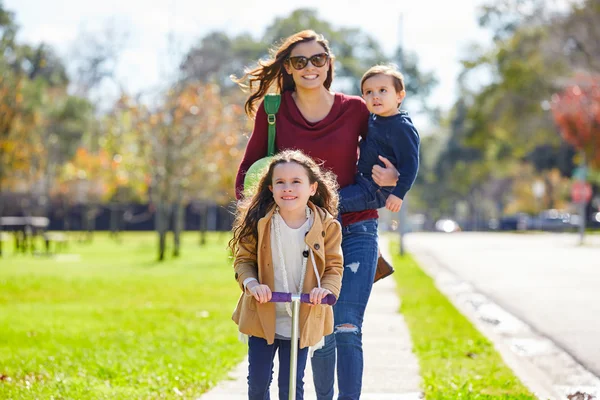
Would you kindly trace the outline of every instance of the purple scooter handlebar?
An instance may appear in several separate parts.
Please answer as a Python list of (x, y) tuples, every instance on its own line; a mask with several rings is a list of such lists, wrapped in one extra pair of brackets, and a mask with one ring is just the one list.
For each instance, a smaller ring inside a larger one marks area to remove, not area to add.
[[(276, 292), (272, 292), (272, 297), (270, 302), (292, 302), (292, 293)], [(321, 304), (330, 305), (334, 305), (337, 300), (334, 294), (329, 294), (321, 300)], [(302, 293), (300, 300), (302, 303), (310, 303), (310, 295), (307, 293)]]

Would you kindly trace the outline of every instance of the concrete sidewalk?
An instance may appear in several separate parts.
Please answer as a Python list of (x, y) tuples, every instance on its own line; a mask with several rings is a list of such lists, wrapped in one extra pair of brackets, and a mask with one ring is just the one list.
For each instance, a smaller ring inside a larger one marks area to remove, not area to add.
[[(368, 305), (363, 326), (363, 343), (365, 364), (361, 400), (415, 400), (421, 398), (420, 385), (421, 381), (417, 359), (412, 352), (410, 336), (402, 315), (398, 312), (400, 302), (396, 293), (396, 286), (393, 277), (388, 277), (375, 284)], [(215, 388), (201, 396), (199, 400), (241, 400), (247, 398), (247, 360), (243, 360), (230, 374), (231, 379), (220, 382)], [(307, 363), (305, 378), (305, 396), (307, 400), (316, 398), (313, 385), (310, 359)], [(380, 236), (382, 252), (387, 261), (391, 261), (392, 257), (389, 253), (389, 242)], [(277, 366), (275, 366), (274, 379), (271, 389), (271, 400), (278, 400), (277, 387)]]

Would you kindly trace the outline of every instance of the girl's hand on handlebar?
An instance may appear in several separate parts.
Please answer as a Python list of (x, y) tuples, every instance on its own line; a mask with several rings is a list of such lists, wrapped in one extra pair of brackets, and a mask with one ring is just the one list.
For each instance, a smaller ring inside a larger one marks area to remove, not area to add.
[(248, 290), (254, 297), (258, 302), (262, 304), (267, 302), (271, 300), (272, 294), (271, 290), (270, 290), (269, 286), (263, 284), (259, 284), (255, 281), (248, 283)]
[(332, 292), (327, 289), (322, 288), (314, 287), (309, 294), (310, 296), (310, 304), (312, 305), (316, 305), (321, 304), (321, 300), (331, 293)]

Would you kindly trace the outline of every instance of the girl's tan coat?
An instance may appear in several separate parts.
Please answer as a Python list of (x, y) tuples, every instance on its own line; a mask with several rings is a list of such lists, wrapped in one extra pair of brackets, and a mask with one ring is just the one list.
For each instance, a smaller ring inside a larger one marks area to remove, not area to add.
[[(343, 272), (343, 259), (341, 246), (342, 234), (339, 222), (323, 209), (309, 202), (309, 207), (313, 210), (314, 223), (304, 239), (313, 253), (317, 269), (321, 279), (321, 286), (331, 291), (338, 298), (340, 291)], [(244, 280), (252, 277), (274, 290), (274, 272), (270, 239), (271, 231), (271, 222), (274, 212), (274, 206), (258, 223), (258, 245), (254, 241), (239, 244), (239, 248), (234, 261), (235, 276), (242, 290)], [(270, 344), (274, 343), (275, 333), (275, 303), (260, 304), (251, 295), (242, 293), (232, 317), (242, 333), (263, 338)], [(314, 345), (320, 341), (323, 336), (333, 332), (333, 314), (331, 306), (325, 305), (310, 306), (301, 303), (299, 320), (300, 348)], [(307, 261), (305, 281), (302, 292), (307, 293), (318, 285), (310, 254)]]

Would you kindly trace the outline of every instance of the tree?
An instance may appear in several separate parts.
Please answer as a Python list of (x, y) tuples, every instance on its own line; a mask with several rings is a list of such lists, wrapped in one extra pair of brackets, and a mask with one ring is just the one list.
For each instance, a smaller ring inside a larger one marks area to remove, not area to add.
[[(100, 32), (93, 32), (87, 31), (81, 32), (75, 45), (71, 60), (71, 64), (75, 66), (74, 86), (77, 94), (83, 97), (90, 98), (98, 94), (94, 91), (106, 83), (111, 83), (117, 86), (119, 92), (123, 93), (124, 89), (115, 74), (121, 52), (127, 43), (128, 35), (126, 28), (115, 21), (108, 21)], [(98, 105), (99, 99), (92, 102)]]
[[(11, 156), (15, 150), (17, 143), (14, 139), (12, 129), (18, 115), (20, 105), (22, 104), (23, 98), (21, 91), (23, 77), (15, 72), (16, 54), (16, 46), (15, 39), (17, 28), (14, 22), (14, 15), (3, 7), (3, 5), (0, 1), (0, 193), (2, 193), (4, 183), (7, 171), (11, 164)], [(2, 201), (0, 197), (0, 215), (2, 215)]]
[(552, 11), (545, 0), (494, 0), (484, 3), (480, 8), (478, 20), (480, 26), (492, 30), (494, 42), (500, 42), (509, 39), (519, 30), (526, 26), (538, 26), (547, 22), (551, 17)]
[(111, 110), (102, 120), (101, 129), (102, 133), (99, 145), (108, 157), (108, 164), (102, 179), (107, 188), (103, 200), (110, 203), (110, 231), (116, 237), (121, 227), (121, 223), (125, 217), (125, 204), (132, 202), (141, 202), (146, 201), (150, 178), (147, 160), (149, 156), (147, 147), (144, 142), (144, 137), (141, 119), (145, 111), (144, 106), (140, 104), (134, 99), (123, 93)]
[(437, 110), (428, 109), (427, 99), (438, 82), (436, 76), (431, 72), (425, 72), (420, 69), (418, 65), (418, 56), (414, 53), (408, 52), (401, 47), (398, 47), (391, 61), (397, 65), (405, 78), (406, 91), (410, 98), (419, 99), (424, 109), (430, 113), (433, 118), (437, 112)]
[[(566, 176), (570, 175), (573, 167), (571, 146), (557, 135), (555, 124), (548, 112), (551, 97), (575, 66), (574, 57), (564, 57), (576, 51), (569, 48), (565, 28), (572, 25), (577, 12), (560, 13), (548, 8), (542, 0), (498, 0), (487, 3), (482, 9), (480, 24), (494, 32), (494, 42), (491, 49), (474, 51), (472, 57), (464, 62), (464, 69), (460, 77), (461, 94), (453, 110), (453, 118), (449, 125), (449, 138), (432, 174), (424, 184), (431, 189), (429, 205), (434, 206), (437, 198), (445, 212), (452, 212), (450, 208), (465, 200), (472, 211), (483, 203), (494, 203), (496, 209), (503, 213), (509, 210), (508, 204), (526, 204), (520, 201), (519, 177), (527, 172), (529, 162), (537, 168), (538, 179), (545, 180), (548, 193), (565, 194), (559, 187), (561, 180), (547, 178), (547, 171), (558, 170)], [(481, 77), (482, 70), (490, 77), (489, 83), (468, 90), (466, 83), (473, 77)], [(551, 197), (546, 205), (560, 204), (560, 199)], [(443, 189), (443, 196), (436, 190)]]
[[(5, 186), (8, 175), (10, 169), (14, 168), (13, 158), (19, 143), (13, 131), (13, 127), (19, 115), (21, 105), (23, 101), (22, 88), (22, 79), (11, 74), (5, 73), (0, 76), (0, 193)], [(0, 214), (2, 209), (0, 200)]]
[(596, 71), (600, 70), (600, 27), (598, 23), (600, 16), (600, 2), (597, 0), (586, 0), (582, 2), (573, 2), (572, 8), (568, 14), (556, 19), (553, 24), (555, 34), (559, 35), (563, 53), (575, 70)]
[[(74, 155), (77, 145), (88, 129), (91, 117), (91, 105), (83, 99), (72, 96), (67, 93), (67, 82), (60, 73), (64, 68), (58, 60), (52, 60), (47, 63), (48, 69), (38, 68), (32, 63), (31, 71), (37, 71), (22, 77), (20, 81), (18, 99), (20, 99), (12, 127), (3, 145), (8, 150), (4, 152), (4, 161), (8, 167), (4, 172), (4, 184), (9, 189), (28, 193), (30, 208), (24, 212), (34, 215), (46, 215), (49, 202), (51, 187), (54, 185), (59, 165), (67, 161)], [(45, 65), (43, 45), (36, 52), (36, 64)]]
[[(48, 208), (52, 188), (60, 171), (60, 165), (73, 157), (80, 139), (86, 131), (91, 113), (88, 103), (83, 99), (68, 95), (67, 88), (69, 82), (65, 65), (50, 46), (43, 44), (33, 46), (17, 43), (15, 37), (17, 30), (13, 14), (5, 10), (0, 3), (0, 192), (19, 192), (25, 201), (19, 206), (26, 215), (46, 215)], [(0, 195), (0, 216), (2, 213), (2, 199)]]
[[(531, 164), (524, 164), (517, 169), (511, 179), (511, 194), (505, 204), (503, 211), (508, 214), (513, 214), (524, 212), (531, 214), (536, 214), (545, 209), (565, 209), (568, 205), (570, 180), (562, 175), (557, 169), (550, 169), (546, 170), (541, 173), (535, 170)], [(544, 191), (538, 199), (534, 190), (536, 181), (543, 183)]]
[(487, 152), (489, 158), (499, 161), (524, 158), (538, 146), (551, 143), (558, 147), (559, 142), (556, 138), (555, 129), (546, 111), (548, 102), (554, 90), (556, 77), (566, 70), (566, 66), (557, 61), (555, 51), (548, 49), (544, 28), (532, 28), (516, 32), (514, 36), (504, 42), (498, 43), (496, 48), (489, 54), (472, 63), (466, 62), (465, 67), (471, 72), (485, 65), (494, 73), (493, 82), (487, 85), (474, 97), (469, 110), (469, 119), (474, 122), (474, 129), (468, 134), (470, 144)]
[[(0, 0), (0, 217), (2, 216), (4, 207), (2, 194), (6, 187), (7, 171), (12, 164), (13, 155), (18, 145), (13, 133), (13, 126), (18, 115), (18, 110), (23, 100), (21, 92), (22, 81), (22, 77), (17, 74), (13, 71), (16, 59), (15, 54), (15, 39), (17, 28), (14, 22), (14, 15), (4, 8), (3, 4)], [(2, 242), (0, 239), (0, 257), (2, 254)], [(0, 225), (0, 236), (2, 233), (2, 228)]]
[(260, 41), (256, 41), (248, 34), (244, 34), (231, 38), (223, 32), (214, 31), (202, 38), (197, 45), (193, 46), (184, 57), (180, 67), (183, 81), (189, 83), (200, 82), (217, 84), (226, 90), (238, 87), (229, 77), (233, 74), (240, 74), (247, 65), (267, 54), (267, 45)]
[[(244, 130), (241, 107), (227, 105), (227, 99), (222, 97), (218, 86), (213, 84), (198, 84), (176, 85), (170, 91), (161, 107), (143, 116), (143, 129), (150, 157), (151, 197), (155, 213), (155, 225), (159, 238), (159, 260), (164, 260), (166, 245), (166, 232), (172, 227), (174, 238), (173, 256), (178, 256), (180, 252), (180, 235), (183, 228), (183, 218), (186, 205), (200, 194), (216, 201), (226, 193), (220, 193), (222, 186), (215, 183), (226, 180), (233, 191), (233, 181), (230, 162), (234, 156), (237, 164), (242, 152), (235, 153), (228, 145), (235, 145), (233, 135)], [(225, 156), (222, 150), (225, 145), (230, 156)]]
[(29, 80), (33, 81), (39, 79), (47, 83), (50, 88), (61, 88), (66, 86), (69, 82), (65, 66), (62, 60), (57, 56), (52, 48), (43, 43), (35, 47), (32, 47), (28, 45), (24, 45), (19, 48), (21, 63), (23, 72)]
[(2, 2), (0, 2), (0, 58), (9, 64), (15, 61), (14, 54), (15, 44), (15, 39), (17, 31), (17, 27), (14, 21), (14, 14), (5, 8)]
[[(560, 89), (563, 81), (572, 75), (573, 71), (592, 68), (600, 61), (599, 53), (595, 51), (600, 33), (595, 23), (600, 15), (600, 6), (597, 0), (590, 0), (574, 5), (567, 13), (553, 10), (540, 0), (497, 0), (484, 5), (479, 24), (494, 31), (495, 45), (490, 51), (464, 63), (466, 75), (485, 67), (492, 75), (492, 82), (482, 88), (470, 107), (470, 117), (477, 127), (469, 135), (470, 144), (493, 155), (496, 160), (516, 158), (521, 159), (526, 158), (537, 164), (552, 168), (557, 167), (568, 174), (565, 164), (545, 165), (545, 160), (538, 160), (536, 156), (544, 154), (535, 149), (551, 145), (553, 152), (566, 147), (557, 139), (556, 130), (549, 112), (551, 96)], [(585, 56), (595, 54), (595, 59)]]
[(594, 168), (600, 168), (600, 75), (579, 75), (574, 78), (575, 82), (567, 87), (562, 92), (555, 94), (552, 98), (552, 113), (563, 137), (566, 141), (582, 152), (585, 161)]
[(70, 223), (68, 219), (69, 209), (75, 205), (79, 205), (81, 212), (80, 226), (82, 231), (86, 231), (90, 241), (93, 230), (93, 224), (90, 222), (95, 219), (97, 211), (96, 205), (99, 204), (107, 189), (101, 178), (103, 173), (107, 168), (109, 164), (107, 154), (104, 152), (93, 153), (83, 147), (77, 149), (73, 159), (62, 166), (58, 180), (58, 189), (56, 195), (61, 196), (64, 207), (63, 211), (64, 221), (64, 229), (69, 231)]
[(216, 220), (215, 209), (207, 207), (209, 203), (215, 203), (222, 206), (230, 203), (235, 197), (234, 189), (237, 170), (236, 166), (240, 163), (247, 143), (247, 139), (252, 128), (252, 121), (248, 119), (243, 109), (244, 95), (239, 90), (222, 99), (221, 107), (223, 107), (219, 121), (215, 126), (202, 157), (198, 157), (195, 162), (192, 183), (190, 190), (194, 199), (198, 200), (194, 208), (199, 209), (201, 221), (200, 228), (200, 243), (205, 244), (206, 231), (210, 228), (208, 222)]
[[(198, 154), (202, 141), (199, 135), (201, 131), (198, 125), (194, 126), (190, 122), (198, 112), (200, 102), (193, 90), (176, 87), (168, 93), (164, 104), (159, 110), (147, 114), (145, 134), (149, 140), (150, 146), (149, 153), (151, 157), (151, 197), (153, 206), (155, 210), (155, 227), (159, 237), (158, 260), (163, 261), (165, 257), (166, 245), (166, 235), (173, 219), (173, 232), (180, 232), (181, 217), (183, 212), (182, 207), (187, 201), (185, 190), (188, 182), (188, 177), (192, 172), (190, 160)], [(174, 256), (179, 256), (179, 234), (175, 233), (174, 238)]]

